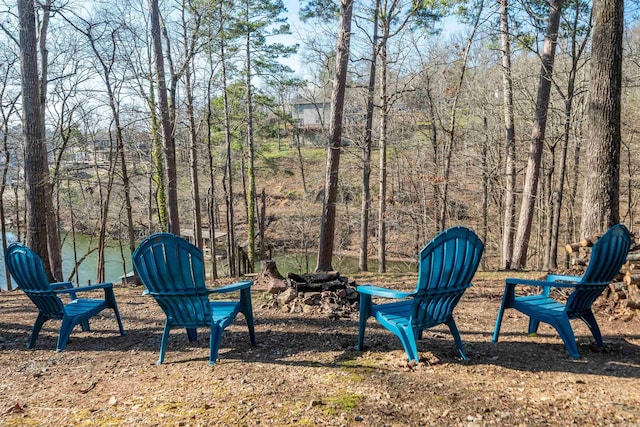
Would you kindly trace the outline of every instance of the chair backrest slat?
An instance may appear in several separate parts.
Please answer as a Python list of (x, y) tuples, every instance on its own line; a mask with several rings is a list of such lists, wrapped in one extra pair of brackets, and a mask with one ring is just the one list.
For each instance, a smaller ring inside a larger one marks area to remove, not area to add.
[(202, 326), (208, 326), (211, 322), (211, 312), (205, 280), (202, 251), (181, 237), (168, 233), (156, 233), (144, 239), (132, 254), (137, 273), (148, 290), (174, 325), (189, 327)]
[(622, 223), (613, 226), (594, 244), (586, 271), (567, 300), (566, 311), (570, 318), (578, 317), (586, 311), (591, 309), (593, 303), (620, 272), (621, 267), (625, 263), (631, 243), (630, 233)]
[(483, 243), (473, 231), (464, 227), (452, 227), (440, 233), (421, 250), (418, 278), (413, 308), (412, 319), (414, 326), (419, 328), (428, 327), (425, 322), (431, 324), (435, 322), (441, 323), (451, 316), (454, 308), (463, 294), (465, 289), (471, 286), (471, 280), (477, 269), (484, 249)]
[(27, 247), (20, 243), (16, 242), (9, 246), (5, 254), (5, 263), (11, 275), (19, 287), (31, 300), (38, 308), (41, 313), (46, 316), (53, 319), (62, 319), (64, 312), (64, 305), (60, 299), (51, 288), (50, 284), (45, 272), (43, 262), (37, 254)]

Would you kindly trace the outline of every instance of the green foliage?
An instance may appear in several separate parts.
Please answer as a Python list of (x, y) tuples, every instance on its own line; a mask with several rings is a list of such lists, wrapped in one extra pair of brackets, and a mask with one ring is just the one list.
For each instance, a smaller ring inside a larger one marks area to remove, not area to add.
[(324, 22), (336, 21), (339, 17), (339, 6), (331, 0), (309, 0), (300, 8), (299, 15), (300, 19), (304, 22), (314, 19), (317, 19)]

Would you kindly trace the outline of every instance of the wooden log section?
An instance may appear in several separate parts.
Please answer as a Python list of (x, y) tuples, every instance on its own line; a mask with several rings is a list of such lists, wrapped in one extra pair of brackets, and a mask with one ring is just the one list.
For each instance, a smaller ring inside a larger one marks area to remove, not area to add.
[(633, 274), (631, 272), (627, 272), (624, 276), (622, 281), (628, 286), (633, 285), (639, 285), (640, 283), (640, 274), (637, 273)]
[(565, 247), (566, 252), (570, 254), (578, 252), (581, 248), (591, 248), (594, 244), (601, 236), (597, 235), (595, 236), (587, 237), (578, 242), (574, 243), (567, 244)]

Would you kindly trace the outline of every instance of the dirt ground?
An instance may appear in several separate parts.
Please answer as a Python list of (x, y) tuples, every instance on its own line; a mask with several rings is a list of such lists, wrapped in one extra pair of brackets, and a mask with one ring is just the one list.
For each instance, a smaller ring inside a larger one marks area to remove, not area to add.
[[(119, 336), (113, 313), (104, 312), (91, 322), (92, 331), (75, 330), (65, 351), (55, 352), (59, 321), (46, 324), (33, 351), (25, 348), (37, 310), (20, 291), (0, 294), (0, 425), (107, 426), (238, 426), (245, 425), (308, 426), (511, 425), (534, 426), (640, 425), (640, 316), (617, 316), (604, 312), (596, 313), (605, 339), (605, 352), (594, 352), (586, 325), (574, 321), (581, 359), (571, 360), (554, 330), (543, 324), (537, 337), (526, 336), (527, 318), (511, 310), (506, 313), (499, 343), (490, 342), (504, 282), (479, 276), (454, 311), (469, 360), (459, 360), (447, 327), (437, 327), (425, 333), (419, 344), (421, 363), (408, 365), (399, 340), (370, 318), (366, 335), (366, 352), (356, 352), (357, 313), (339, 320), (321, 313), (292, 314), (268, 307), (268, 295), (258, 288), (252, 292), (258, 345), (251, 347), (242, 314), (224, 333), (218, 362), (212, 368), (208, 363), (208, 333), (202, 329), (198, 343), (189, 343), (183, 330), (173, 331), (163, 366), (156, 365), (164, 316), (152, 299), (141, 295), (142, 287), (116, 287), (116, 295), (128, 336)], [(392, 285), (407, 285), (412, 278), (396, 278)]]

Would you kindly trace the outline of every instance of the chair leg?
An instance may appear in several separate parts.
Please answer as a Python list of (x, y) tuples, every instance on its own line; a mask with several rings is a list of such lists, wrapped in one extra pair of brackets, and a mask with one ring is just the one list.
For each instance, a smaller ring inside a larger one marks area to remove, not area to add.
[(169, 334), (171, 327), (168, 321), (165, 321), (165, 324), (161, 340), (160, 350), (159, 357), (157, 364), (159, 365), (163, 363), (166, 349), (168, 343), (169, 335)]
[(372, 300), (371, 296), (366, 294), (360, 294), (359, 316), (358, 335), (356, 350), (362, 351), (364, 347), (364, 336), (366, 327), (366, 323), (369, 316), (370, 316), (370, 312)]
[(540, 321), (530, 316), (528, 330), (528, 334), (532, 336), (536, 335), (539, 327)]
[(580, 357), (578, 350), (577, 345), (573, 331), (568, 319), (564, 318), (562, 319), (558, 319), (557, 323), (551, 325), (558, 331), (558, 332), (570, 356), (575, 359), (579, 359)]
[(498, 341), (501, 325), (505, 308), (505, 303), (504, 296), (500, 307), (498, 313), (494, 330), (493, 336), (491, 340), (494, 343)]
[(37, 318), (32, 329), (31, 337), (27, 345), (29, 349), (33, 348), (38, 337), (41, 329), (43, 325), (49, 318), (41, 313), (39, 313)]
[(195, 328), (186, 328), (186, 330), (188, 337), (189, 342), (197, 342), (197, 329)]
[(250, 337), (250, 341), (252, 345), (256, 344), (255, 332), (254, 327), (254, 321), (252, 307), (250, 289), (243, 289), (240, 294), (240, 302), (241, 310), (240, 310), (243, 314), (247, 323), (248, 328)]
[(88, 319), (80, 322), (81, 327), (82, 331), (86, 331), (84, 332), (90, 331), (90, 328)]
[(401, 342), (405, 350), (407, 357), (409, 361), (419, 361), (419, 355), (417, 347), (416, 338), (415, 340), (416, 335), (410, 325), (406, 329), (400, 326), (396, 331), (392, 331), (397, 335)]
[(515, 290), (514, 291), (514, 286), (507, 283), (505, 287), (503, 295), (497, 317), (493, 336), (491, 340), (493, 342), (498, 342), (499, 334), (504, 313), (505, 309), (510, 307), (512, 302), (513, 302)]
[(125, 336), (127, 335), (125, 330), (124, 330), (120, 314), (117, 305), (114, 300), (113, 304), (113, 308), (116, 318), (121, 336)]
[(595, 340), (598, 347), (602, 349), (604, 346), (602, 337), (601, 332), (592, 311), (590, 310), (581, 317), (581, 318), (588, 326)]
[(64, 317), (62, 321), (62, 324), (60, 329), (59, 334), (56, 351), (60, 352), (66, 347), (68, 340), (73, 329), (77, 322), (74, 322), (72, 318)]
[(210, 357), (209, 364), (214, 365), (218, 357), (219, 350), (223, 329), (219, 324), (212, 324), (211, 328), (210, 337)]
[(463, 360), (468, 360), (467, 356), (465, 355), (462, 342), (455, 320), (452, 317), (447, 321), (445, 323), (449, 328), (453, 337), (458, 353)]

